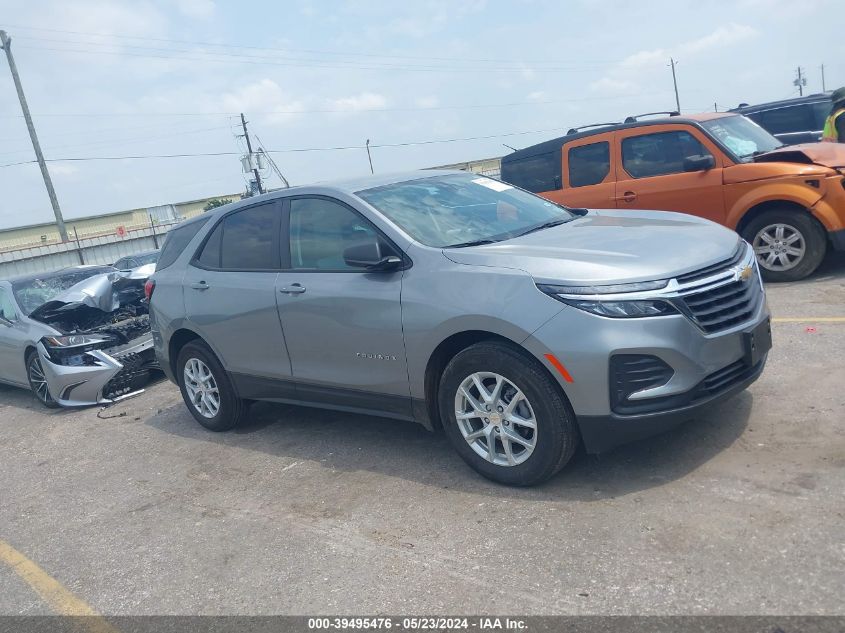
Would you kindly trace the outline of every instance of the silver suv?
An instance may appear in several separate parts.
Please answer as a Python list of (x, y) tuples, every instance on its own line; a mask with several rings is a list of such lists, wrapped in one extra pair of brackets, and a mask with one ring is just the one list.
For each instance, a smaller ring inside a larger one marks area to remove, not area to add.
[(695, 416), (700, 407), (736, 394), (760, 377), (771, 343), (769, 312), (752, 249), (733, 232), (706, 220), (675, 213), (568, 209), (498, 181), (461, 172), (426, 171), (290, 189), (241, 201), (184, 223), (170, 232), (153, 278), (148, 282), (155, 347), (161, 366), (179, 386), (189, 411), (208, 430), (225, 431), (241, 423), (252, 400), (292, 403), (415, 421), (431, 429), (442, 428), (462, 458), (482, 475), (506, 484), (531, 485), (549, 478), (565, 465), (581, 441), (589, 452), (602, 452), (629, 441), (656, 433)]

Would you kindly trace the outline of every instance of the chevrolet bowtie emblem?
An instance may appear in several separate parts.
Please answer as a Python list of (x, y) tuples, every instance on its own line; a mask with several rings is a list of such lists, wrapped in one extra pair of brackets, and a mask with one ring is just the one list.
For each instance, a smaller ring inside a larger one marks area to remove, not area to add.
[(752, 277), (753, 273), (753, 266), (747, 266), (746, 267), (737, 271), (735, 277), (737, 281), (746, 281)]

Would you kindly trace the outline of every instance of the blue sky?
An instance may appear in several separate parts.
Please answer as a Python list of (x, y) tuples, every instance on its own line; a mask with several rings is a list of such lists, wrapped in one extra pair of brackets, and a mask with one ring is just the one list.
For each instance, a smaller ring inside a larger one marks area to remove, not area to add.
[[(296, 0), (246, 3), (221, 0), (124, 1), (54, 0), (27, 2), (0, 0), (0, 25), (13, 37), (13, 48), (46, 157), (53, 158), (241, 152), (233, 115), (245, 111), (252, 131), (268, 150), (362, 146), (368, 138), (375, 145), (486, 136), (499, 138), (372, 149), (375, 169), (384, 173), (496, 155), (549, 138), (573, 126), (675, 107), (668, 58), (676, 57), (682, 110), (696, 111), (792, 96), (795, 67), (805, 67), (811, 93), (821, 90), (820, 64), (825, 63), (828, 89), (845, 84), (845, 46), (835, 0), (650, 1), (637, 3), (589, 0), (421, 0), (409, 1)], [(246, 184), (237, 155), (162, 159), (52, 162), (50, 168), (66, 219), (241, 191)], [(0, 167), (0, 228), (51, 220), (52, 214), (36, 164)], [(364, 149), (273, 153), (274, 159), (292, 184), (363, 174), (370, 170)], [(5, 61), (0, 62), (0, 166), (34, 159)]]

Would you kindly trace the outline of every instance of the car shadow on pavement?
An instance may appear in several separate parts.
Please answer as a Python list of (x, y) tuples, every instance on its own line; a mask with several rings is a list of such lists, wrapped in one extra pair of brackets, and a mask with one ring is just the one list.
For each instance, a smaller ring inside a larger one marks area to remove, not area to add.
[(732, 399), (712, 408), (703, 416), (665, 434), (622, 447), (602, 456), (587, 455), (581, 449), (566, 468), (547, 483), (533, 488), (522, 489), (505, 487), (483, 479), (461, 461), (442, 432), (430, 433), (417, 424), (373, 417), (287, 405), (259, 403), (253, 405), (247, 422), (233, 432), (213, 433), (201, 428), (181, 404), (164, 409), (148, 420), (147, 424), (162, 431), (191, 439), (262, 452), (288, 460), (317, 462), (324, 468), (342, 472), (368, 471), (430, 486), (499, 497), (508, 496), (525, 500), (594, 501), (623, 496), (662, 485), (687, 475), (733, 444), (746, 430), (754, 399), (750, 393), (744, 392)]
[(68, 412), (68, 409), (49, 409), (40, 404), (28, 389), (19, 388), (3, 384), (0, 384), (0, 415), (2, 415), (2, 410), (7, 407), (17, 409), (23, 411), (33, 411), (40, 414), (49, 415), (62, 415)]

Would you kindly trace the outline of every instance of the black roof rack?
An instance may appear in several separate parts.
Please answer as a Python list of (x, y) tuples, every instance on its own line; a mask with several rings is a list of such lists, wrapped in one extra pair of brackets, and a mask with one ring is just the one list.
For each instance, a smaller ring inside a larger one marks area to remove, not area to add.
[(680, 111), (660, 111), (658, 112), (652, 112), (629, 116), (625, 118), (624, 123), (634, 123), (638, 121), (641, 117), (661, 115), (667, 115), (671, 117), (680, 116)]
[(586, 125), (578, 127), (571, 128), (567, 131), (567, 135), (575, 134), (582, 130), (595, 127), (603, 127), (607, 126), (618, 125), (620, 122), (610, 122), (606, 123), (599, 123)]

